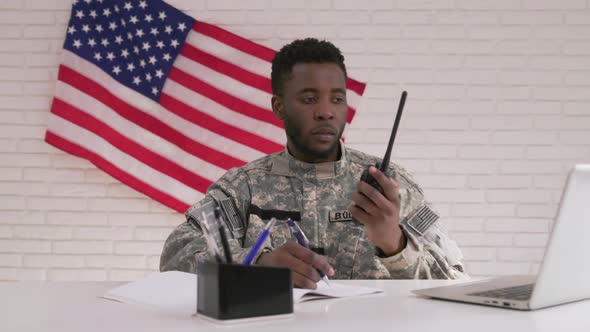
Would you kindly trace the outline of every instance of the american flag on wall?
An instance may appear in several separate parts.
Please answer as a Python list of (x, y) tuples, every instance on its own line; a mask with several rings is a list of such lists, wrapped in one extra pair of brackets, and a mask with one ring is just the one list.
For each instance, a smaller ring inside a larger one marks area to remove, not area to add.
[[(276, 119), (270, 108), (271, 91), (270, 84), (271, 61), (275, 51), (212, 25), (194, 19), (162, 1), (112, 0), (78, 0), (73, 3), (45, 139), (48, 143), (67, 152), (88, 160), (118, 180), (181, 213), (202, 197), (211, 184), (229, 169), (283, 149), (286, 142), (282, 122)], [(347, 96), (349, 107), (348, 124), (352, 120), (366, 85), (349, 78)]]

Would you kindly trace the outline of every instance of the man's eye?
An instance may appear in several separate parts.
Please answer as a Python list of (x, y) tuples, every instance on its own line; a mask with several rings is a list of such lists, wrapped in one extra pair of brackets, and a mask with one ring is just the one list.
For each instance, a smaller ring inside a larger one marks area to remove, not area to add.
[(316, 100), (316, 98), (314, 97), (303, 97), (302, 100), (303, 103), (308, 104), (314, 103)]
[(342, 97), (335, 97), (334, 99), (333, 97), (333, 102), (337, 104), (341, 104), (346, 102), (346, 99)]

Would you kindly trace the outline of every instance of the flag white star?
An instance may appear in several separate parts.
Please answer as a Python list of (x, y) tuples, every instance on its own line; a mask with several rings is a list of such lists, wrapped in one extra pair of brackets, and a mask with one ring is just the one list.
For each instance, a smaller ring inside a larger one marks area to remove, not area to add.
[(126, 58), (129, 56), (129, 53), (127, 49), (123, 49), (121, 53), (121, 57), (122, 55), (125, 59)]
[(103, 16), (107, 17), (108, 18), (111, 14), (111, 12), (109, 8), (107, 8), (103, 10)]
[(134, 46), (133, 50), (135, 54), (139, 54), (140, 50), (137, 46)]
[(131, 71), (130, 72), (134, 70), (135, 69), (135, 65), (131, 62), (132, 63), (128, 63), (127, 66), (127, 70)]
[(117, 4), (116, 6), (115, 4), (114, 8), (116, 13), (117, 11), (117, 14), (120, 10)]
[(156, 57), (154, 56), (150, 56), (148, 61), (150, 64), (155, 65), (155, 64), (157, 61)]
[(171, 42), (171, 46), (175, 48), (178, 46), (179, 46), (179, 42), (175, 39), (174, 38)]
[(165, 46), (164, 42), (160, 40), (158, 41), (157, 42), (156, 47), (160, 49), (163, 49)]
[(117, 25), (115, 22), (110, 22), (109, 25), (109, 29), (113, 30), (112, 31), (116, 30), (118, 26)]
[(145, 77), (148, 82), (151, 82), (152, 78), (151, 74), (150, 73), (146, 73)]
[(94, 59), (96, 59), (98, 61), (102, 60), (102, 57), (100, 53), (98, 52), (97, 51), (94, 55)]
[(158, 94), (158, 90), (155, 86), (153, 87), (152, 88), (152, 94), (157, 95)]
[(128, 39), (131, 40), (133, 39), (133, 34), (129, 32), (127, 34)]
[(183, 22), (184, 23), (179, 23), (178, 25), (178, 29), (183, 32), (186, 28), (186, 24)]
[(157, 36), (159, 33), (158, 29), (156, 28), (151, 28), (150, 34), (155, 35), (153, 36)]
[(115, 42), (120, 45), (123, 41), (123, 39), (121, 35), (119, 35), (115, 37)]
[(84, 24), (82, 28), (82, 30), (86, 33), (87, 33), (91, 30), (90, 29), (89, 25), (85, 24)]
[(70, 26), (68, 29), (68, 34), (74, 34), (77, 30), (76, 31), (75, 26)]
[(149, 15), (144, 16), (146, 17), (143, 19), (149, 23), (151, 23), (153, 21), (153, 17), (152, 16), (148, 14)]
[(142, 49), (145, 51), (149, 51), (150, 47), (151, 49), (151, 44), (150, 46), (149, 42), (144, 42), (142, 46)]
[(125, 27), (126, 27), (126, 21), (123, 19), (120, 20), (122, 26)]
[(157, 70), (156, 71), (156, 75), (158, 78), (162, 78), (163, 76), (163, 72), (159, 69)]
[(89, 3), (93, 0), (84, 0), (84, 2), (86, 2), (87, 4), (91, 4)]
[(141, 59), (140, 61), (140, 65), (142, 68), (146, 68), (145, 67), (147, 64), (145, 60), (143, 59)]
[(138, 18), (135, 16), (131, 16), (129, 20), (131, 23), (136, 24), (139, 22)]
[(165, 27), (165, 31), (166, 33), (171, 34), (173, 31), (172, 27), (168, 25), (168, 26)]
[(98, 24), (100, 25), (96, 25), (95, 30), (100, 33), (104, 30), (102, 26), (103, 25)]
[(91, 10), (89, 15), (94, 19), (98, 16), (95, 10)]
[(141, 82), (141, 80), (139, 76), (135, 76), (133, 79), (133, 83), (138, 86), (139, 86), (139, 85)]
[(137, 29), (136, 32), (136, 36), (141, 37), (139, 38), (143, 37), (144, 33), (142, 29)]
[(105, 48), (106, 47), (110, 44), (107, 38), (103, 38), (101, 41), (101, 46), (102, 44)]
[(92, 47), (94, 47), (96, 44), (96, 40), (95, 42), (94, 38), (90, 38), (88, 41), (88, 45)]
[(124, 10), (125, 9), (129, 11), (133, 8), (133, 7), (130, 2), (126, 2), (124, 6)]
[(140, 2), (139, 6), (143, 9), (144, 9), (148, 6), (147, 5), (146, 1), (140, 1)]
[(82, 45), (80, 40), (78, 39), (79, 40), (74, 40), (73, 45), (75, 47), (79, 49)]
[(112, 71), (117, 75), (121, 72), (121, 70), (119, 66), (114, 66)]
[(85, 16), (82, 10), (78, 10), (75, 15), (77, 18), (81, 19)]
[(115, 57), (113, 52), (108, 52), (107, 55), (107, 59), (111, 61), (113, 61)]
[(166, 61), (170, 61), (171, 59), (171, 57), (169, 53), (165, 53), (163, 57), (164, 60)]
[(164, 11), (158, 13), (160, 14), (158, 15), (159, 19), (164, 20), (165, 20), (167, 16)]

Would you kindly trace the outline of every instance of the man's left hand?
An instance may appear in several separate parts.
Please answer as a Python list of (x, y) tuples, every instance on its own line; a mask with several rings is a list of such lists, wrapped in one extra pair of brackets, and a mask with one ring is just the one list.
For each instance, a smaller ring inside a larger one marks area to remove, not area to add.
[(384, 191), (383, 194), (373, 187), (361, 180), (357, 186), (358, 192), (352, 193), (352, 199), (354, 203), (349, 209), (353, 217), (365, 226), (368, 239), (375, 245), (382, 250), (386, 256), (391, 256), (400, 252), (405, 248), (406, 242), (406, 238), (399, 225), (400, 206), (399, 185), (395, 180), (386, 176), (379, 170), (375, 167), (371, 166), (368, 171), (377, 181)]

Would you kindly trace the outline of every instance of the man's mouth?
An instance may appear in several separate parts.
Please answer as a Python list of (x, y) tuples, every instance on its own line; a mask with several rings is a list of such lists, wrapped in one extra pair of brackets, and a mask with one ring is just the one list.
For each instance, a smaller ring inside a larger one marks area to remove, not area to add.
[(336, 135), (336, 130), (330, 127), (323, 127), (315, 129), (310, 133), (315, 137), (315, 138), (320, 140), (321, 141), (332, 141)]
[(322, 127), (320, 128), (315, 129), (312, 131), (312, 135), (328, 136), (332, 136), (336, 135), (336, 130), (330, 127)]

